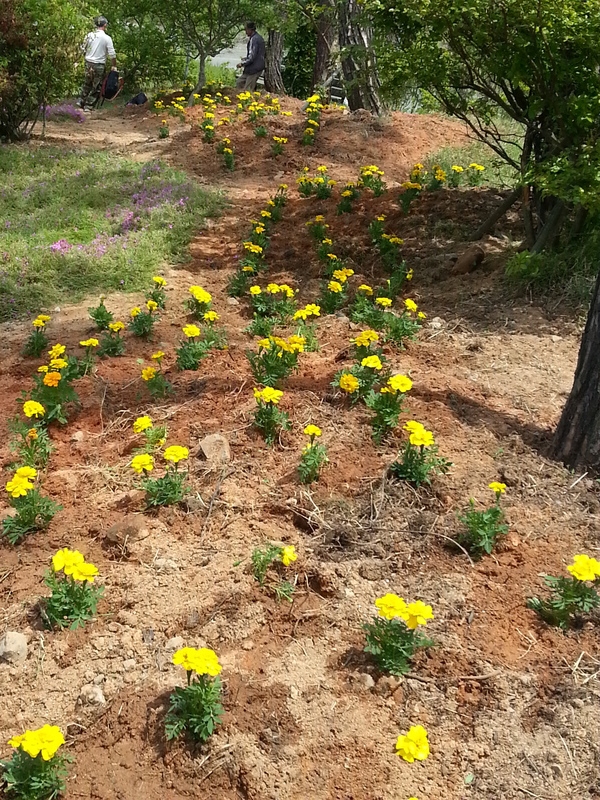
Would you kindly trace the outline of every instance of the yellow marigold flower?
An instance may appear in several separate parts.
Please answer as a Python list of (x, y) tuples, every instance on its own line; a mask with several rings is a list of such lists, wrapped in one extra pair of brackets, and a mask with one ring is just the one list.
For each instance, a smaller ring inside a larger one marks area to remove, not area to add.
[(341, 192), (341, 197), (351, 197), (353, 193), (349, 190), (345, 190)]
[(506, 484), (499, 482), (493, 481), (488, 486), (491, 490), (497, 494), (504, 494), (506, 490)]
[(408, 281), (412, 280), (414, 275), (414, 271), (413, 268), (410, 268), (406, 274), (406, 280)]
[(279, 285), (275, 283), (270, 283), (266, 286), (265, 290), (266, 292), (271, 294), (275, 294), (279, 293), (280, 289)]
[(48, 351), (49, 359), (55, 359), (61, 356), (65, 353), (66, 347), (60, 344), (56, 344)]
[(254, 389), (254, 395), (257, 401), (277, 405), (283, 395), (283, 391), (275, 389), (271, 387), (266, 387), (262, 390)]
[(43, 314), (39, 314), (37, 318), (45, 323), (51, 320), (51, 317), (48, 315)]
[(152, 280), (157, 285), (161, 287), (165, 287), (167, 283), (163, 276), (154, 276)]
[(375, 600), (375, 605), (378, 610), (378, 615), (383, 618), (390, 620), (397, 618), (405, 619), (407, 614), (407, 605), (405, 601), (397, 595), (392, 593), (389, 593)]
[(57, 370), (63, 369), (67, 367), (69, 362), (64, 359), (60, 358), (50, 359), (50, 365), (49, 363), (50, 368)]
[(315, 304), (307, 304), (305, 308), (309, 315), (320, 316), (320, 306)]
[(421, 427), (410, 432), (409, 438), (410, 444), (414, 446), (427, 447), (433, 446), (435, 443), (433, 433), (422, 426)]
[(426, 319), (426, 315), (427, 316), (424, 312), (420, 311), (419, 311), (417, 315), (418, 319), (422, 319), (420, 320)]
[(384, 220), (385, 222), (386, 216), (384, 215), (380, 215), (377, 217), (377, 221), (383, 222)]
[(386, 387), (380, 391), (386, 390), (391, 393), (401, 392), (402, 393), (408, 392), (412, 387), (413, 383), (406, 375), (398, 374), (389, 378)]
[(213, 650), (206, 648), (197, 649), (196, 648), (183, 648), (175, 652), (172, 660), (174, 665), (181, 665), (187, 671), (193, 671), (199, 675), (208, 675), (212, 677), (219, 675), (222, 669), (217, 656)]
[(219, 316), (217, 312), (213, 310), (207, 312), (203, 315), (203, 319), (209, 322), (213, 322), (219, 319)]
[(48, 371), (48, 366), (46, 365), (42, 365), (38, 367), (37, 371), (40, 373), (47, 373)]
[(84, 561), (83, 563), (74, 565), (73, 567), (72, 576), (73, 580), (81, 582), (88, 582), (93, 583), (95, 577), (98, 573), (98, 568), (94, 565)]
[(41, 417), (45, 415), (45, 409), (43, 405), (36, 401), (28, 400), (23, 405), (23, 412), (28, 418), (35, 417)]
[(425, 430), (424, 426), (420, 423), (414, 420), (411, 420), (406, 422), (403, 428), (411, 433), (417, 431)]
[(473, 162), (469, 165), (469, 169), (473, 169), (476, 171), (484, 171), (485, 167), (482, 165)]
[(250, 273), (254, 273), (255, 271), (254, 267), (250, 265), (247, 265), (242, 268), (242, 272)]
[(323, 165), (321, 165), (317, 167), (316, 172), (323, 174), (327, 172), (327, 166)]
[(56, 552), (52, 559), (52, 567), (55, 572), (64, 571), (66, 575), (72, 575), (73, 566), (84, 563), (85, 559), (82, 553), (77, 550), (71, 550), (66, 547)]
[(199, 286), (194, 285), (189, 288), (189, 291), (197, 302), (202, 303), (210, 303), (212, 299), (211, 294)]
[(316, 217), (315, 215), (314, 222), (316, 223), (320, 223), (324, 222), (324, 218), (325, 219), (323, 215), (317, 215)]
[(359, 386), (359, 381), (353, 374), (349, 373), (344, 373), (339, 380), (339, 385), (342, 390), (348, 393), (353, 393), (358, 390)]
[(46, 323), (43, 320), (38, 317), (38, 318), (34, 319), (32, 322), (33, 327), (40, 328), (44, 328)]
[(8, 744), (15, 748), (19, 748), (33, 758), (41, 754), (43, 761), (50, 761), (54, 756), (58, 750), (65, 742), (64, 737), (60, 729), (56, 726), (43, 725), (43, 727), (34, 731), (27, 730), (24, 734), (14, 737), (9, 740)]
[(147, 415), (136, 418), (133, 424), (133, 431), (137, 434), (141, 433), (145, 430), (152, 427), (153, 423), (151, 417)]
[(261, 217), (266, 218), (271, 218), (272, 215), (271, 212), (270, 212), (266, 210), (262, 210), (260, 213)]
[(365, 330), (352, 340), (355, 345), (363, 347), (369, 347), (371, 343), (378, 341), (379, 337), (376, 331), (370, 330)]
[(144, 381), (149, 381), (155, 378), (156, 374), (156, 369), (151, 366), (142, 369), (141, 376)]
[(37, 440), (39, 437), (38, 432), (36, 428), (32, 428), (28, 430), (27, 434), (27, 438), (31, 439), (32, 440)]
[(461, 166), (457, 165), (453, 165), (451, 168), (453, 172), (457, 173), (458, 174), (462, 173), (464, 170), (465, 169)]
[(256, 285), (250, 287), (249, 291), (251, 295), (257, 295), (261, 294), (261, 290), (260, 286)]
[(593, 581), (600, 577), (600, 562), (596, 559), (583, 554), (574, 556), (573, 563), (567, 567), (568, 571), (579, 581)]
[(257, 343), (258, 348), (265, 348), (269, 349), (270, 348), (272, 343), (270, 338), (262, 338), (264, 339), (260, 339)]
[(398, 237), (392, 236), (390, 236), (388, 240), (389, 240), (389, 242), (393, 244), (400, 245), (404, 243), (404, 240)]
[(404, 303), (407, 310), (414, 313), (417, 311), (418, 307), (417, 305), (412, 299), (408, 298), (409, 299), (405, 299)]
[(327, 285), (327, 287), (331, 292), (336, 293), (340, 293), (344, 290), (343, 289), (342, 285), (337, 281), (331, 280)]
[(148, 472), (153, 470), (154, 466), (154, 459), (150, 454), (144, 453), (136, 456), (132, 459), (131, 466), (136, 473), (141, 474), (145, 471)]
[(125, 328), (125, 324), (121, 321), (117, 321), (115, 322), (109, 323), (109, 329), (114, 332), (119, 332)]
[(371, 286), (365, 284), (361, 284), (358, 288), (358, 291), (364, 292), (367, 295), (371, 295), (373, 294), (373, 290)]
[(15, 477), (26, 479), (32, 479), (37, 477), (37, 471), (35, 468), (28, 466), (24, 466), (18, 468), (15, 473)]
[(97, 347), (99, 344), (99, 340), (93, 337), (88, 339), (79, 342), (80, 346), (85, 347)]
[(154, 360), (160, 362), (165, 355), (165, 353), (164, 352), (159, 350), (160, 351), (158, 351), (151, 355), (151, 360)]
[(419, 600), (408, 604), (407, 609), (407, 615), (405, 619), (405, 623), (408, 628), (413, 630), (422, 625), (423, 626), (427, 624), (428, 620), (434, 619), (432, 608)]
[(187, 460), (189, 456), (189, 452), (188, 448), (182, 446), (176, 445), (172, 445), (164, 451), (164, 460), (177, 464), (180, 460)]
[(146, 302), (146, 306), (150, 312), (156, 311), (158, 307), (158, 305), (155, 300), (150, 299)]
[(59, 372), (47, 372), (44, 377), (43, 382), (47, 386), (52, 387), (56, 387), (60, 381), (62, 377)]
[(321, 429), (317, 426), (313, 424), (308, 424), (304, 430), (304, 434), (313, 437), (321, 437), (322, 433)]
[(345, 270), (338, 270), (340, 269), (333, 271), (332, 277), (336, 279), (339, 283), (345, 283), (347, 280), (347, 276)]
[(368, 356), (362, 359), (361, 366), (373, 369), (380, 370), (382, 369), (382, 364), (380, 358), (376, 355), (371, 355), (373, 356)]
[(139, 307), (134, 307), (130, 310), (130, 314), (131, 318), (134, 318), (141, 314), (141, 308)]
[(5, 486), (6, 491), (14, 498), (26, 495), (28, 491), (34, 488), (34, 486), (28, 479), (21, 477), (15, 475), (12, 479), (7, 482)]
[(297, 561), (297, 554), (293, 545), (289, 545), (282, 548), (281, 560), (284, 566), (290, 566), (291, 563)]
[(328, 253), (327, 256), (331, 261), (334, 261), (339, 260), (337, 255), (332, 253)]
[(413, 763), (415, 760), (422, 761), (426, 760), (430, 753), (430, 749), (426, 730), (422, 725), (411, 726), (407, 734), (399, 736), (396, 743), (396, 754), (409, 763)]
[(185, 336), (189, 338), (199, 337), (201, 333), (200, 329), (197, 325), (193, 324), (186, 324), (182, 329)]
[(378, 297), (375, 301), (376, 304), (379, 305), (384, 308), (390, 307), (392, 303), (392, 299), (385, 297)]

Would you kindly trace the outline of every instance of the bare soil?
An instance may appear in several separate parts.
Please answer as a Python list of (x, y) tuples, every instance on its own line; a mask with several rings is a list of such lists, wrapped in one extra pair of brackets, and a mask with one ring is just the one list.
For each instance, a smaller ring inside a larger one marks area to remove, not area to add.
[[(521, 236), (517, 214), (505, 218), (485, 244), (488, 256), (475, 274), (453, 277), (450, 264), (502, 194), (488, 189), (427, 193), (404, 218), (394, 190), (415, 163), (442, 146), (467, 141), (464, 129), (445, 118), (396, 114), (386, 121), (329, 112), (314, 150), (300, 148), (300, 104), (286, 101), (295, 116), (269, 120), (271, 132), (291, 138), (285, 156), (275, 159), (246, 122), (228, 128), (237, 156), (237, 170), (226, 174), (213, 147), (202, 143), (197, 126), (176, 125), (169, 140), (157, 140), (157, 118), (145, 111), (103, 111), (81, 126), (50, 124), (47, 141), (75, 146), (117, 148), (134, 158), (165, 158), (227, 194), (226, 214), (197, 234), (190, 263), (179, 269), (165, 265), (169, 302), (150, 344), (127, 337), (127, 355), (99, 363), (96, 373), (80, 382), (81, 409), (65, 428), (51, 431), (56, 447), (45, 482), (46, 491), (64, 506), (47, 531), (0, 551), (0, 630), (22, 630), (29, 636), (29, 657), (23, 666), (0, 665), (0, 739), (46, 722), (63, 726), (74, 758), (66, 798), (173, 800), (188, 797), (261, 800), (476, 800), (598, 798), (600, 663), (597, 616), (567, 635), (546, 627), (525, 607), (526, 598), (541, 591), (542, 573), (563, 574), (574, 553), (597, 551), (600, 498), (596, 481), (572, 474), (547, 458), (550, 436), (571, 385), (580, 329), (574, 314), (558, 315), (508, 293), (501, 276), (507, 244)], [(284, 404), (294, 424), (277, 448), (269, 450), (252, 426), (252, 380), (246, 359), (248, 308), (227, 298), (225, 289), (250, 223), (281, 180), (290, 184), (290, 199), (268, 249), (271, 278), (300, 288), (299, 302), (315, 301), (319, 268), (304, 224), (317, 213), (326, 213), (333, 238), (353, 264), (360, 282), (382, 276), (366, 230), (373, 215), (386, 213), (389, 232), (405, 239), (404, 254), (415, 275), (407, 290), (428, 315), (428, 326), (405, 350), (386, 353), (394, 368), (413, 377), (407, 417), (420, 420), (434, 431), (442, 454), (453, 461), (451, 473), (418, 492), (384, 477), (402, 442), (401, 431), (381, 448), (373, 446), (364, 408), (349, 409), (335, 399), (328, 385), (346, 357), (353, 326), (343, 314), (319, 320), (319, 352), (303, 354), (299, 373), (287, 383)], [(194, 505), (147, 514), (144, 538), (114, 545), (105, 532), (142, 506), (128, 465), (134, 441), (130, 423), (143, 412), (168, 423), (170, 442), (190, 445)], [(161, 733), (169, 691), (183, 679), (169, 657), (182, 644), (215, 648), (223, 664), (225, 719), (208, 745), (194, 749), (184, 742), (167, 746)], [(435, 646), (417, 657), (411, 677), (395, 681), (379, 675), (363, 652), (362, 624), (372, 616), (374, 599), (388, 591), (432, 604), (436, 618), (429, 627)], [(106, 590), (98, 619), (79, 632), (43, 631), (36, 609), (50, 557), (62, 546), (79, 547), (99, 568)], [(210, 291), (229, 338), (229, 349), (211, 354), (196, 373), (176, 373), (173, 352), (186, 318), (183, 303), (192, 282)], [(335, 201), (301, 200), (293, 188), (300, 169), (324, 163), (335, 180), (355, 179), (360, 165), (373, 162), (384, 168), (391, 190), (379, 199), (365, 198), (352, 215), (335, 216)], [(504, 480), (510, 532), (496, 554), (473, 564), (451, 544), (470, 496), (487, 503), (490, 480)], [(298, 584), (293, 603), (278, 603), (259, 590), (247, 568), (251, 550), (266, 540), (294, 543), (298, 550)], [(3, 430), (38, 363), (18, 355), (28, 327), (22, 324), (3, 324), (0, 403)], [(295, 471), (309, 420), (322, 427), (331, 463), (312, 490), (300, 488)], [(140, 363), (159, 347), (167, 352), (166, 366), (177, 392), (168, 402), (151, 404), (140, 379)], [(86, 302), (53, 313), (50, 336), (72, 348), (91, 331)], [(395, 739), (415, 723), (428, 729), (432, 755), (424, 763), (407, 764), (394, 754)], [(212, 431), (224, 434), (231, 445), (232, 462), (216, 469), (196, 457), (199, 440)], [(94, 708), (77, 701), (83, 684), (100, 684), (107, 703)], [(114, 294), (106, 304), (123, 316), (141, 298)]]

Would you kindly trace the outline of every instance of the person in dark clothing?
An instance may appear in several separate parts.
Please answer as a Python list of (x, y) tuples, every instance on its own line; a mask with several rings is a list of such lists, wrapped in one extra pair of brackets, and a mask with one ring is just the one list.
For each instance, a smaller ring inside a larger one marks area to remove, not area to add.
[(238, 67), (243, 69), (242, 75), (237, 79), (236, 88), (242, 90), (253, 92), (256, 88), (257, 82), (265, 67), (265, 43), (263, 38), (256, 30), (256, 24), (253, 22), (247, 22), (245, 26), (245, 32), (248, 37), (247, 50), (247, 57), (242, 60)]

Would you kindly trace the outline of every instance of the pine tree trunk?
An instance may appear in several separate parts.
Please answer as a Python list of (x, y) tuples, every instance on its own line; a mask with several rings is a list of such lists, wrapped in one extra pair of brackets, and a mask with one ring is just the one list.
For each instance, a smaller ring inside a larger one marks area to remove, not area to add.
[(584, 467), (596, 472), (600, 470), (600, 272), (596, 283), (584, 333), (582, 338), (573, 385), (554, 436), (553, 451), (556, 458), (564, 463), (570, 468)]
[(312, 91), (329, 83), (332, 67), (331, 53), (335, 40), (335, 11), (333, 5), (332, 0), (323, 0), (320, 13), (316, 23), (316, 55), (313, 69), (312, 84)]
[(339, 7), (339, 44), (342, 57), (341, 63), (348, 103), (351, 110), (366, 109), (377, 114), (381, 113), (383, 107), (380, 95), (380, 87), (375, 54), (371, 45), (371, 31), (368, 26), (361, 24), (360, 7), (357, 0), (346, 0)]
[(269, 29), (266, 51), (266, 60), (264, 80), (266, 91), (276, 94), (285, 94), (285, 89), (282, 76), (281, 67), (283, 52), (284, 39), (283, 35), (280, 31)]

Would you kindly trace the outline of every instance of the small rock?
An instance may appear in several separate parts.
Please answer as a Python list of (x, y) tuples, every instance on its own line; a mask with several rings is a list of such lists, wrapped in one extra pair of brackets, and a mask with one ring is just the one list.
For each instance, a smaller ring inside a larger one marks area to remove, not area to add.
[(291, 687), (290, 685), (290, 695), (291, 699), (295, 700), (296, 699), (300, 696), (300, 692), (297, 686), (292, 685)]
[(558, 335), (551, 335), (551, 337), (550, 338), (552, 342), (556, 343), (562, 340), (563, 337)]
[(442, 318), (438, 317), (434, 317), (429, 323), (429, 327), (435, 329), (440, 329), (445, 325), (445, 321)]
[(367, 691), (372, 690), (375, 686), (375, 682), (372, 676), (367, 673), (360, 673), (355, 676), (355, 683), (358, 687)]
[(249, 651), (253, 649), (254, 647), (254, 642), (251, 640), (247, 640), (242, 643), (242, 649)]
[(365, 561), (360, 564), (358, 571), (359, 575), (366, 580), (373, 581), (382, 579), (386, 573), (385, 565), (377, 561)]
[(199, 497), (189, 497), (185, 499), (183, 505), (185, 506), (185, 510), (189, 513), (194, 513), (199, 511), (205, 508), (204, 504)]
[(401, 685), (393, 692), (392, 697), (393, 701), (398, 705), (402, 705), (404, 701), (404, 691)]
[(231, 462), (231, 455), (229, 443), (226, 437), (218, 433), (214, 433), (207, 436), (200, 442), (198, 456), (213, 464), (221, 464)]
[(84, 438), (85, 435), (83, 431), (76, 431), (71, 437), (71, 441), (76, 442), (81, 442), (85, 439)]
[(26, 636), (20, 632), (7, 631), (0, 641), (0, 661), (4, 661), (11, 664), (20, 664), (26, 660), (28, 652), (28, 645)]
[(123, 669), (128, 672), (134, 669), (136, 665), (136, 660), (134, 659), (128, 659), (123, 662)]
[(165, 651), (175, 651), (182, 648), (184, 645), (184, 641), (183, 637), (179, 636), (175, 636), (168, 640), (165, 644)]
[(87, 684), (82, 687), (79, 696), (79, 700), (81, 704), (90, 705), (103, 705), (106, 701), (102, 690), (100, 686), (96, 684)]
[(95, 677), (92, 682), (97, 685), (101, 685), (105, 680), (105, 675), (101, 673), (96, 676)]
[(162, 571), (174, 571), (178, 570), (178, 566), (177, 562), (172, 559), (164, 558), (159, 558), (155, 560), (154, 564), (157, 570)]
[(118, 623), (113, 621), (107, 624), (107, 630), (112, 633), (118, 633), (121, 629), (121, 625)]
[(239, 301), (237, 298), (233, 297), (228, 297), (226, 301), (228, 305), (233, 306), (239, 306)]

